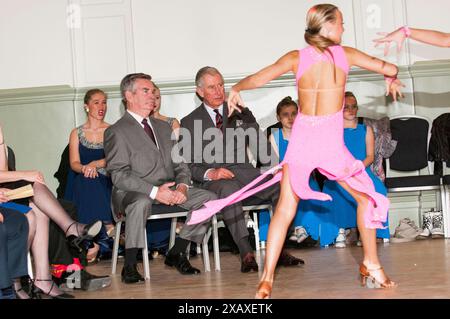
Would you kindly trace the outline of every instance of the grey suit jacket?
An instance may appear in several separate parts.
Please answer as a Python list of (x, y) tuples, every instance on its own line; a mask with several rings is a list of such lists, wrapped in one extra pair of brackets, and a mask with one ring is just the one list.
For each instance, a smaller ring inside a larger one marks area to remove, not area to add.
[[(191, 134), (191, 154), (184, 154), (191, 170), (193, 181), (200, 184), (204, 182), (204, 176), (207, 170), (211, 168), (227, 168), (235, 173), (240, 173), (250, 171), (253, 173), (248, 176), (243, 176), (244, 181), (255, 175), (255, 169), (248, 159), (247, 153), (248, 139), (245, 144), (236, 143), (236, 139), (228, 134), (222, 134), (223, 149), (218, 149), (217, 157), (221, 160), (209, 163), (202, 157), (204, 152), (195, 152), (194, 141), (198, 138), (202, 138), (202, 146), (201, 150), (204, 150), (211, 141), (200, 137), (194, 136), (195, 132), (195, 125), (202, 125), (201, 133), (210, 128), (215, 128), (215, 125), (211, 119), (203, 103), (199, 107), (181, 120), (181, 127), (188, 129)], [(224, 103), (223, 110), (223, 128), (241, 128), (245, 130), (253, 128), (258, 132), (260, 132), (258, 123), (249, 109), (245, 108), (242, 113), (235, 113), (229, 119), (228, 114), (228, 108), (226, 103)], [(261, 140), (258, 135), (258, 144), (263, 143), (270, 149), (270, 144), (265, 136)], [(244, 162), (237, 162), (238, 155), (244, 158)], [(228, 147), (230, 143), (234, 143), (233, 147)]]
[(105, 156), (107, 165), (106, 169), (110, 173), (113, 185), (113, 191), (112, 195), (113, 207), (120, 203), (127, 192), (139, 192), (149, 195), (154, 186), (159, 186), (167, 182), (175, 181), (177, 184), (184, 183), (191, 186), (191, 176), (188, 166), (184, 163), (175, 163), (172, 159), (171, 155), (172, 147), (176, 144), (171, 139), (172, 129), (166, 122), (156, 119), (150, 118), (152, 127), (159, 146), (159, 150), (154, 144), (141, 126), (127, 111), (124, 116), (106, 130), (104, 137), (104, 144)]

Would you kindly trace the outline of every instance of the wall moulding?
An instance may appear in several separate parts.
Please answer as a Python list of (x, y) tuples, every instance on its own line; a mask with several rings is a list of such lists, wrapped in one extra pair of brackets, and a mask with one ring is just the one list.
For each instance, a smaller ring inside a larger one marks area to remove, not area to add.
[[(94, 86), (74, 88), (69, 86), (55, 86), (15, 89), (0, 90), (0, 106), (9, 105), (36, 103), (51, 101), (79, 101), (83, 99), (85, 93), (88, 89), (96, 87), (105, 91), (110, 98), (120, 98), (120, 90), (118, 85), (102, 86)], [(450, 75), (450, 60), (439, 60), (435, 61), (418, 62), (411, 66), (400, 67), (399, 78), (404, 79), (411, 79), (423, 77), (429, 77), (446, 76)], [(161, 89), (163, 95), (195, 93), (195, 82), (192, 78), (187, 80), (155, 81)], [(350, 71), (348, 82), (368, 81), (383, 81), (383, 76), (364, 70), (355, 68)], [(295, 86), (295, 76), (287, 74), (272, 81), (263, 87), (267, 88), (286, 87)], [(246, 76), (246, 74), (233, 75), (225, 76), (225, 85), (227, 89)]]

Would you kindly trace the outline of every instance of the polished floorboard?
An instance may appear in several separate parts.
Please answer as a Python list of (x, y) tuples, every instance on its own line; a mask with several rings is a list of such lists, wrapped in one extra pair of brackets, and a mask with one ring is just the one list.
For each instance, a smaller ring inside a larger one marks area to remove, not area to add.
[[(450, 240), (438, 239), (427, 240), (396, 244), (390, 243), (378, 245), (380, 258), (387, 274), (400, 285), (393, 289), (368, 289), (360, 286), (358, 278), (358, 264), (362, 259), (362, 247), (351, 247), (338, 249), (333, 247), (325, 248), (291, 249), (291, 253), (305, 260), (306, 264), (301, 267), (278, 267), (272, 298), (298, 299), (407, 299), (450, 298)], [(259, 273), (241, 273), (239, 257), (227, 252), (221, 252), (221, 271), (204, 273), (201, 256), (191, 258), (191, 263), (203, 271), (199, 276), (184, 276), (178, 273), (175, 268), (165, 267), (162, 256), (150, 261), (151, 279), (145, 283), (129, 285), (123, 284), (120, 277), (123, 259), (119, 259), (118, 273), (112, 277), (112, 286), (95, 292), (77, 291), (73, 293), (77, 299), (131, 299), (135, 298), (140, 299), (244, 299), (253, 298), (258, 282)], [(103, 261), (87, 268), (93, 274), (110, 274), (111, 269), (110, 261)], [(214, 269), (212, 254), (210, 254), (211, 268)]]

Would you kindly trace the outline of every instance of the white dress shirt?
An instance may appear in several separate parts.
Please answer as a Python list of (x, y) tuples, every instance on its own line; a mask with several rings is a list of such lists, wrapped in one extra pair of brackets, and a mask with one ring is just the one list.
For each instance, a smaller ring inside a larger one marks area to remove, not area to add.
[[(144, 125), (142, 123), (143, 117), (129, 110), (126, 111), (138, 122), (140, 126), (144, 129)], [(155, 199), (158, 191), (159, 187), (155, 186), (154, 185), (149, 195), (149, 197), (153, 200)], [(150, 119), (148, 117), (146, 118), (149, 125), (153, 131), (154, 132)], [(159, 149), (158, 141), (155, 134), (154, 133), (157, 148)]]
[[(212, 121), (215, 127), (216, 124), (216, 112), (213, 111), (216, 110), (205, 103), (203, 103), (205, 107), (206, 110), (211, 118)], [(207, 175), (211, 170), (215, 170), (211, 168), (207, 170), (204, 175), (204, 180), (207, 181), (211, 181), (211, 179), (207, 177)], [(216, 108), (219, 112), (223, 119), (223, 104)]]

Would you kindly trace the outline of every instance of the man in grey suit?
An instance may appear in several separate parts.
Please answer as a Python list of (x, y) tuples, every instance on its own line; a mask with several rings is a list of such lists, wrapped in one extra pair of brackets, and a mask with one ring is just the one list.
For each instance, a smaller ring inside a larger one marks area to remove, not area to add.
[[(120, 85), (121, 92), (126, 111), (123, 117), (105, 131), (104, 146), (107, 166), (107, 170), (111, 175), (113, 186), (112, 196), (113, 210), (116, 219), (124, 215), (126, 219), (125, 244), (125, 263), (122, 272), (122, 282), (133, 283), (144, 280), (136, 269), (138, 249), (143, 248), (145, 243), (144, 228), (148, 217), (151, 213), (152, 203), (159, 203), (167, 205), (176, 205), (189, 210), (198, 209), (204, 202), (217, 198), (215, 194), (201, 189), (191, 187), (191, 176), (188, 166), (182, 162), (176, 162), (172, 159), (171, 153), (176, 141), (171, 140), (172, 129), (167, 123), (149, 116), (155, 107), (155, 88), (149, 75), (139, 73), (126, 75)], [(185, 254), (190, 240), (200, 244), (209, 225), (209, 221), (198, 225), (185, 225), (182, 229), (180, 235), (166, 257), (165, 264), (176, 267), (181, 274), (199, 274), (199, 270), (191, 266)]]
[[(197, 72), (196, 79), (196, 92), (203, 103), (196, 109), (181, 120), (181, 127), (188, 130), (187, 138), (191, 141), (190, 152), (185, 152), (185, 156), (190, 165), (193, 181), (202, 188), (209, 190), (217, 194), (219, 198), (223, 198), (237, 191), (260, 175), (260, 171), (252, 165), (247, 154), (248, 139), (244, 135), (246, 129), (257, 140), (249, 144), (265, 145), (270, 148), (268, 141), (264, 135), (260, 133), (259, 127), (252, 113), (247, 108), (243, 108), (241, 113), (235, 113), (232, 117), (228, 117), (228, 110), (225, 100), (224, 80), (221, 74), (215, 67), (204, 67)], [(249, 234), (245, 222), (241, 202), (223, 208), (221, 213), (225, 224), (228, 228), (239, 250), (241, 258), (241, 272), (247, 272), (258, 269), (254, 254), (249, 242)], [(270, 200), (275, 207), (279, 196), (279, 185), (277, 184), (253, 196), (261, 201)], [(302, 260), (294, 257), (283, 251), (278, 263), (287, 266), (303, 264)], [(216, 135), (216, 148), (210, 147), (211, 141), (208, 136)], [(180, 130), (181, 144), (188, 146), (189, 142), (184, 141), (183, 130)], [(201, 148), (196, 145), (201, 139)], [(206, 151), (212, 149), (211, 154)]]

